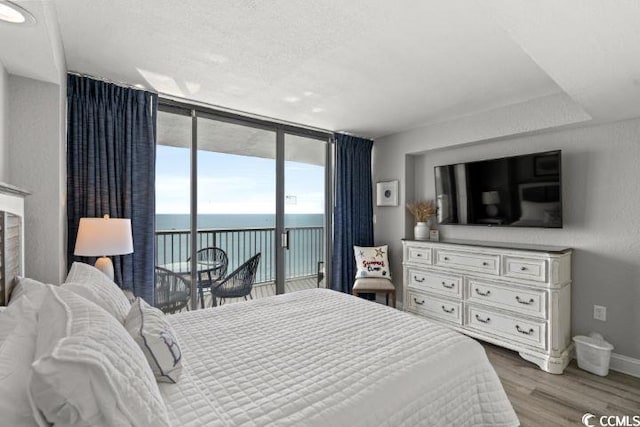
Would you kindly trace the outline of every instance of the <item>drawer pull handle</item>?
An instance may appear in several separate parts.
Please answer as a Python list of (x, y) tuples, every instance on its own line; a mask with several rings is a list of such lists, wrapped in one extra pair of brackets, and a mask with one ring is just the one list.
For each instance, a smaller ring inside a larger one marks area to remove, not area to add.
[(416, 256), (418, 257), (422, 257), (422, 253), (417, 253)]
[(527, 267), (523, 266), (519, 269), (522, 271), (526, 271), (527, 269)]
[(456, 286), (454, 285), (456, 284), (452, 283), (449, 285), (446, 284), (446, 282), (442, 282), (442, 286), (448, 289), (452, 289)]
[(488, 266), (489, 264), (489, 263), (485, 261), (486, 262), (482, 262), (483, 267), (484, 266)]
[(521, 329), (519, 325), (515, 325), (516, 329), (519, 333), (527, 335), (531, 335), (534, 333), (534, 329), (532, 328), (531, 328), (527, 331), (523, 329)]
[(453, 307), (449, 309), (447, 309), (443, 304), (441, 307), (444, 312), (447, 313), (451, 314), (452, 313), (455, 311), (454, 307)]
[(477, 320), (482, 323), (486, 323), (484, 324), (490, 323), (491, 320), (488, 316), (486, 319), (482, 319), (477, 313), (475, 316), (476, 320)]
[(421, 283), (425, 281), (425, 279), (423, 276), (420, 280), (417, 276), (414, 275), (414, 281), (419, 282), (417, 283)]
[(423, 305), (425, 302), (425, 300), (420, 301), (422, 302), (417, 301), (417, 300), (414, 296), (414, 302), (419, 305)]
[(475, 288), (476, 293), (481, 296), (485, 297), (490, 295), (492, 291), (488, 290), (485, 292), (480, 291), (478, 288)]
[(527, 301), (519, 298), (521, 297), (517, 296), (515, 298), (518, 303), (526, 305), (530, 305), (534, 303), (536, 301), (532, 298), (531, 298)]
[(448, 259), (450, 258), (445, 256), (443, 259), (446, 261), (450, 260)]

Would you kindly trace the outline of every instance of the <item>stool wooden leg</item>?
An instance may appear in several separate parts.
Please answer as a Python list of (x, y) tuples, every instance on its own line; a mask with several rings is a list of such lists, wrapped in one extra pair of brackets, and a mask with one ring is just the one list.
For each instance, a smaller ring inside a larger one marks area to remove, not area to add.
[(387, 291), (385, 294), (386, 302), (386, 306), (390, 305), (389, 304), (389, 294)]
[(396, 294), (394, 289), (391, 293), (392, 293), (392, 300), (393, 308), (396, 308)]

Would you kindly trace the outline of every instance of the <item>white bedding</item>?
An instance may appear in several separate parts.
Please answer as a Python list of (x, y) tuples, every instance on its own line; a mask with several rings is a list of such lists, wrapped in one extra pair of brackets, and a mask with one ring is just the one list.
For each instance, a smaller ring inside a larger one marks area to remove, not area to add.
[(334, 291), (315, 289), (270, 298), (168, 316), (181, 344), (183, 359), (183, 375), (178, 384), (159, 384), (174, 426), (271, 425), (358, 426), (446, 426), (516, 426), (518, 420), (482, 347), (474, 340), (418, 317)]

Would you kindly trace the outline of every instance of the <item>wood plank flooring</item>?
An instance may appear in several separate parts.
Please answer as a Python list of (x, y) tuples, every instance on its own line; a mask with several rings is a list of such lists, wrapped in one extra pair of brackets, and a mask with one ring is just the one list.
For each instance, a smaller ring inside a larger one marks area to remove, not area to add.
[(600, 377), (579, 369), (574, 359), (562, 375), (553, 375), (540, 370), (537, 366), (520, 358), (517, 353), (487, 343), (483, 343), (489, 359), (493, 365), (516, 412), (523, 427), (532, 426), (583, 426), (581, 420), (583, 415), (588, 412), (597, 416), (606, 415), (640, 415), (640, 379), (612, 371), (605, 377)]

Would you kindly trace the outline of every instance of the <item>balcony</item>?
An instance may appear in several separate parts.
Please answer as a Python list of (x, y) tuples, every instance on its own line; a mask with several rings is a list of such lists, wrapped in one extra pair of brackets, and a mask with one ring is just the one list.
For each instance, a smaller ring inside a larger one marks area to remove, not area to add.
[[(197, 233), (197, 248), (218, 247), (225, 251), (229, 260), (227, 272), (232, 272), (245, 261), (258, 252), (263, 253), (256, 275), (256, 281), (251, 295), (254, 299), (275, 295), (275, 228), (237, 228), (233, 229), (200, 229)], [(324, 227), (307, 226), (289, 228), (289, 249), (285, 253), (285, 291), (289, 292), (317, 287), (319, 263), (324, 261)], [(156, 243), (155, 264), (159, 266), (185, 261), (190, 257), (190, 230), (158, 230), (155, 234)], [(319, 287), (325, 287), (325, 282), (323, 278), (319, 283)], [(210, 300), (205, 302), (205, 306), (210, 306)], [(226, 302), (236, 302), (231, 300)]]

